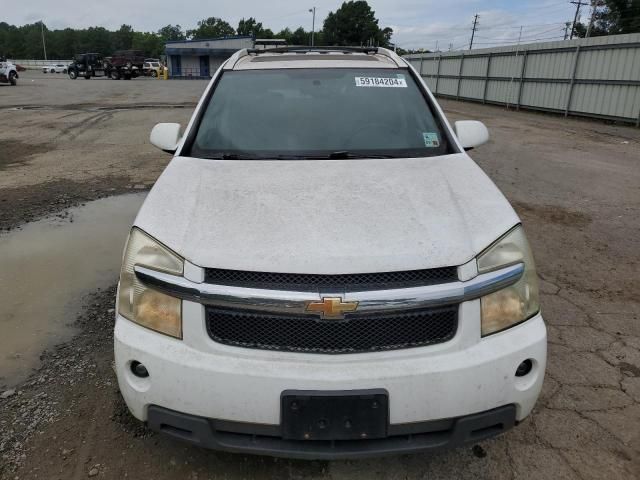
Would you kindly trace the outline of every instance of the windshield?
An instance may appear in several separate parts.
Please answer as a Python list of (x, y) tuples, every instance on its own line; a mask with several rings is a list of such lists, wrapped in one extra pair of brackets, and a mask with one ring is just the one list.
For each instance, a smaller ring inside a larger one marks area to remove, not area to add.
[(299, 69), (232, 71), (225, 72), (216, 87), (202, 116), (191, 149), (191, 156), (207, 158), (291, 158), (331, 158), (422, 157), (449, 154), (451, 150), (439, 120), (435, 117), (420, 90), (407, 70), (389, 69)]

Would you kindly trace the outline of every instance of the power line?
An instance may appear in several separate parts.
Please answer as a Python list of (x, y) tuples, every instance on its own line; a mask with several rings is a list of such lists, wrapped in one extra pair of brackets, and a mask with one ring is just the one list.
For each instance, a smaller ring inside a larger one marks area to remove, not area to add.
[[(556, 36), (537, 38), (526, 40), (526, 42), (531, 43), (535, 43), (539, 41), (552, 40), (558, 40), (562, 38), (562, 35), (556, 35)], [(520, 43), (516, 40), (517, 41), (510, 41), (506, 42), (498, 40), (494, 42), (476, 42), (476, 45), (490, 45), (499, 46), (499, 44), (504, 43)]]
[[(546, 30), (534, 33), (530, 33), (525, 35), (519, 35), (517, 39), (515, 38), (486, 37), (478, 35), (476, 37), (486, 40), (494, 40), (498, 42), (507, 42), (532, 39), (537, 38), (548, 33), (555, 32), (562, 28), (558, 26), (551, 29)], [(523, 28), (522, 26), (517, 28)]]
[(479, 15), (476, 13), (474, 17), (472, 32), (471, 40), (470, 41), (469, 50), (471, 50), (473, 46), (474, 38), (477, 27)]

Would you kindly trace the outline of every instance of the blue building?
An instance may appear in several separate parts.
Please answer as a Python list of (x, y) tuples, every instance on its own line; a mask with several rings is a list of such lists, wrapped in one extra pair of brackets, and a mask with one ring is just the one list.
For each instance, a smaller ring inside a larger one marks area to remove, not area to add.
[(225, 60), (229, 58), (232, 54), (241, 49), (254, 47), (254, 38), (250, 36), (231, 36), (223, 38), (176, 41), (166, 42), (165, 49), (170, 78), (210, 78)]

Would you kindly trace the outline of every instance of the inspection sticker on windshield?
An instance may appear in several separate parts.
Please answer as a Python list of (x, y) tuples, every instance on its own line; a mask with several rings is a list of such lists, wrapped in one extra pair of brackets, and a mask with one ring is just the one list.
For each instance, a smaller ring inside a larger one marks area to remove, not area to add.
[(425, 132), (424, 134), (423, 132), (423, 137), (425, 145), (425, 147), (432, 148), (436, 148), (440, 146), (439, 137), (438, 139), (438, 134), (433, 132)]
[(375, 87), (398, 88), (407, 88), (407, 84), (405, 78), (397, 78), (375, 77), (355, 77), (355, 83), (357, 87)]

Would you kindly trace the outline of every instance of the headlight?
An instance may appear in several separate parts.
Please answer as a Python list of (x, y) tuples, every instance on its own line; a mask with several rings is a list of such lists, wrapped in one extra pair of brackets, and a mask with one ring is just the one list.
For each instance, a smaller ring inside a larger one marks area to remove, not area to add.
[(182, 338), (181, 300), (170, 296), (147, 287), (138, 280), (134, 272), (134, 266), (138, 265), (176, 275), (182, 275), (184, 262), (182, 258), (140, 230), (134, 227), (130, 233), (124, 253), (118, 293), (118, 313), (130, 320), (150, 329), (178, 338)]
[(522, 276), (515, 284), (481, 298), (482, 323), (480, 328), (483, 336), (498, 332), (513, 326), (535, 315), (539, 310), (539, 298), (537, 277), (533, 257), (527, 240), (522, 227), (518, 226), (509, 232), (491, 246), (477, 258), (478, 272), (484, 273), (518, 263), (523, 263), (525, 268)]

